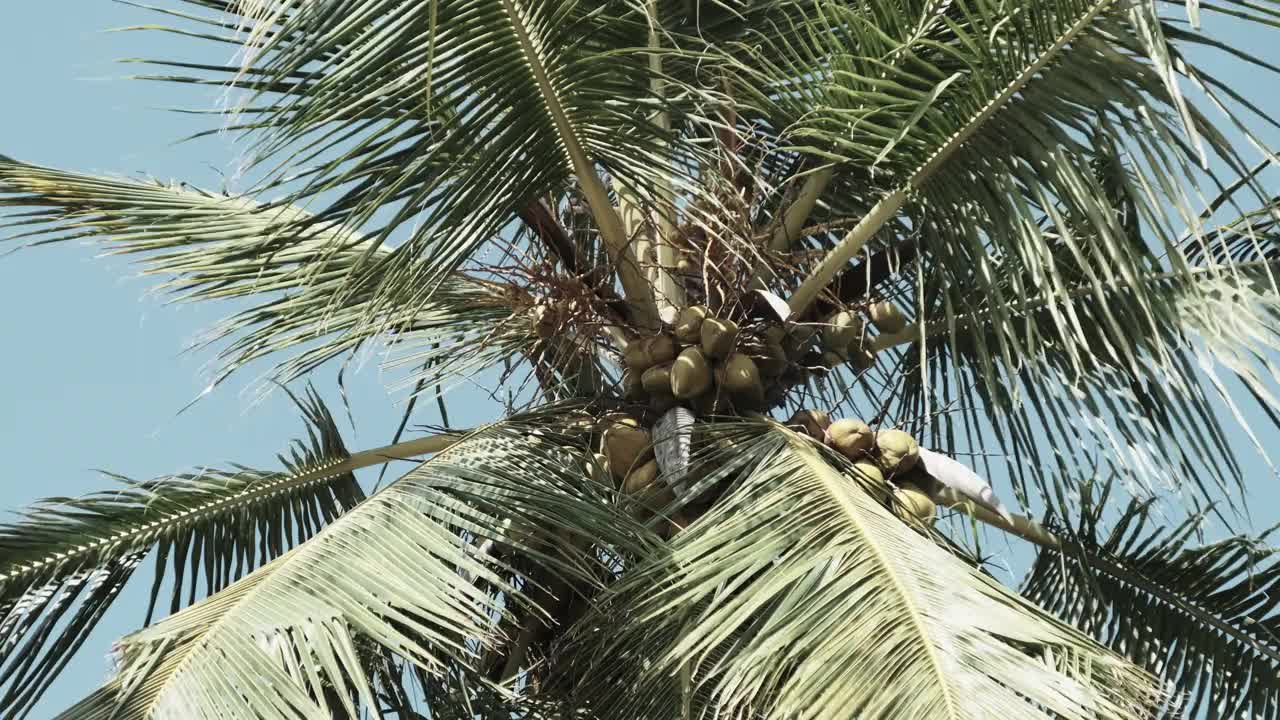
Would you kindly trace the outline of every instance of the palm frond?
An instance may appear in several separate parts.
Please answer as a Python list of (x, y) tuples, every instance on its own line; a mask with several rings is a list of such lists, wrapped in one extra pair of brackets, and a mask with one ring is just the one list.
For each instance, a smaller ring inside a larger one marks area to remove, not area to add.
[(1133, 502), (1114, 518), (1107, 517), (1107, 489), (1089, 488), (1079, 516), (1069, 521), (1053, 518), (1063, 542), (1061, 550), (1042, 550), (1023, 586), (1023, 594), (1174, 686), (1183, 697), (1185, 717), (1270, 719), (1280, 717), (1280, 563), (1271, 541), (1275, 528), (1256, 537), (1237, 536), (1204, 545), (1198, 540), (1205, 516), (1199, 513), (1177, 524), (1166, 524), (1150, 502)]
[(361, 648), (384, 648), (434, 678), (453, 671), (484, 685), (476, 670), (479, 653), (499, 642), (499, 621), (522, 610), (544, 618), (551, 609), (536, 602), (543, 590), (514, 573), (514, 553), (529, 554), (571, 588), (589, 589), (600, 584), (600, 560), (587, 550), (592, 542), (640, 553), (653, 544), (645, 530), (619, 513), (608, 499), (613, 490), (587, 478), (582, 438), (556, 431), (555, 424), (514, 419), (476, 432), (424, 463), (324, 529), (316, 537), (207, 600), (125, 639), (120, 645), (120, 673), (104, 687), (60, 716), (66, 718), (188, 718), (329, 716), (330, 711), (357, 718), (357, 707), (376, 707), (378, 694), (357, 655)]
[(632, 569), (608, 593), (600, 614), (581, 629), (583, 666), (574, 669), (581, 703), (604, 717), (885, 718), (931, 717), (1138, 718), (1155, 700), (1153, 683), (1143, 672), (1003, 588), (887, 510), (887, 488), (869, 485), (828, 460), (810, 441), (783, 431), (757, 432), (754, 438), (738, 438), (731, 451), (740, 478), (706, 515), (675, 537), (668, 552)]
[(78, 498), (47, 498), (24, 511), (18, 521), (0, 525), (0, 703), (14, 717), (20, 717), (39, 699), (149, 554), (155, 553), (155, 578), (145, 619), (149, 624), (167, 577), (173, 579), (168, 611), (175, 612), (201, 595), (216, 593), (253, 569), (276, 558), (364, 500), (363, 492), (352, 474), (337, 467), (348, 455), (332, 417), (313, 390), (296, 400), (307, 422), (308, 439), (295, 442), (289, 454), (281, 457), (285, 470), (272, 472), (236, 466), (226, 470), (210, 469), (141, 482), (120, 478), (120, 488)]
[[(181, 301), (246, 299), (256, 303), (234, 313), (207, 334), (200, 345), (222, 344), (214, 385), (254, 360), (278, 354), (289, 355), (277, 362), (272, 379), (286, 383), (337, 357), (349, 356), (384, 339), (420, 363), (420, 353), (434, 344), (478, 346), (482, 351), (435, 366), (424, 380), (432, 383), (481, 371), (509, 357), (533, 353), (538, 343), (531, 326), (532, 298), (509, 293), (500, 286), (456, 274), (435, 292), (428, 304), (411, 308), (401, 305), (377, 323), (370, 323), (375, 284), (353, 282), (351, 270), (365, 260), (368, 238), (325, 223), (313, 223), (314, 216), (296, 206), (210, 192), (182, 183), (148, 182), (71, 173), (0, 157), (0, 207), (16, 209), (0, 220), (9, 240), (30, 246), (77, 240), (107, 244), (109, 255), (142, 255), (143, 275), (163, 277), (155, 287)], [(371, 261), (386, 259), (391, 248), (379, 246)], [(394, 331), (387, 337), (377, 331), (385, 326)]]

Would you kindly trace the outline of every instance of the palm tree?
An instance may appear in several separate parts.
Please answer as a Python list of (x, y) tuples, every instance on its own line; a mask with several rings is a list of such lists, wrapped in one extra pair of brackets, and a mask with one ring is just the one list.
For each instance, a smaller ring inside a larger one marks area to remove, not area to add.
[[(223, 66), (164, 60), (162, 80), (227, 87), (222, 129), (247, 136), (248, 191), (237, 194), (60, 171), (0, 156), (0, 200), (10, 241), (33, 245), (87, 239), (133, 255), (181, 300), (238, 299), (248, 304), (213, 331), (224, 377), (265, 356), (305, 417), (306, 431), (273, 471), (236, 466), (119, 484), (99, 495), (45, 500), (0, 529), (0, 705), (6, 718), (26, 715), (144, 561), (154, 556), (155, 580), (143, 628), (117, 644), (115, 677), (60, 716), (71, 719), (368, 717), (435, 718), (1280, 718), (1280, 566), (1267, 534), (1250, 531), (1240, 451), (1270, 446), (1276, 428), (1248, 429), (1245, 400), (1277, 423), (1275, 348), (1280, 347), (1279, 206), (1260, 183), (1270, 162), (1254, 92), (1195, 61), (1208, 51), (1270, 75), (1280, 68), (1205, 26), (1280, 28), (1280, 4), (1271, 0), (705, 0), (174, 0), (157, 29), (224, 46), (237, 59)], [(394, 444), (352, 453), (305, 377), (369, 347), (382, 347), (414, 389)], [(507, 398), (484, 427), (408, 431), (415, 404), (481, 373), (499, 379)], [(1020, 588), (996, 579), (982, 545), (994, 535), (1036, 551)], [(367, 497), (355, 470), (430, 455)]]

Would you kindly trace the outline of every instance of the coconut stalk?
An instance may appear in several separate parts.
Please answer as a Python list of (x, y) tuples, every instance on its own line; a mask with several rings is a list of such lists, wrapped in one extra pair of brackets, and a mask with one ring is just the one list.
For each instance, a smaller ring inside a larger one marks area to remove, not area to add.
[(572, 127), (545, 68), (512, 0), (502, 0), (503, 7), (510, 19), (523, 54), (533, 75), (574, 169), (575, 173), (596, 223), (599, 234), (614, 265), (617, 269), (631, 313), (637, 325), (646, 330), (656, 330), (659, 324), (651, 286), (647, 281), (632, 249), (621, 217), (610, 201), (607, 192)]

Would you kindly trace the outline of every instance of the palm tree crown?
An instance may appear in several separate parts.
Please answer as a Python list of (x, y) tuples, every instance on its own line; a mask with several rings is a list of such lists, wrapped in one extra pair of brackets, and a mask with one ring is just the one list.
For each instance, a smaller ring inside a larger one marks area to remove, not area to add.
[[(248, 189), (238, 194), (67, 172), (0, 156), (0, 226), (14, 245), (87, 239), (133, 255), (179, 299), (247, 301), (212, 332), (223, 378), (266, 356), (307, 423), (278, 470), (229, 467), (121, 484), (96, 496), (44, 500), (0, 529), (0, 710), (25, 717), (148, 555), (156, 576), (144, 628), (117, 643), (115, 677), (61, 715), (68, 719), (370, 717), (809, 718), (1280, 718), (1280, 568), (1268, 537), (1244, 523), (1239, 436), (1264, 450), (1277, 428), (1249, 429), (1239, 403), (1248, 399), (1277, 421), (1280, 208), (1261, 182), (1274, 157), (1256, 129), (1272, 123), (1243, 88), (1194, 62), (1205, 51), (1275, 74), (1280, 66), (1207, 30), (1217, 22), (1280, 29), (1280, 4), (1271, 0), (597, 0), (169, 0), (158, 29), (227, 48), (226, 66), (167, 60), (153, 79), (227, 87), (223, 129), (247, 137)], [(349, 452), (318, 392), (293, 388), (314, 369), (379, 346), (413, 389), (401, 431), (388, 447)], [(404, 437), (415, 402), (484, 372), (500, 378), (508, 406), (483, 427)], [(986, 531), (1035, 548), (1035, 562), (1020, 588), (998, 582), (981, 551)], [(367, 496), (354, 471), (429, 454), (396, 480)], [(1215, 543), (1201, 536), (1208, 519), (1231, 531)]]

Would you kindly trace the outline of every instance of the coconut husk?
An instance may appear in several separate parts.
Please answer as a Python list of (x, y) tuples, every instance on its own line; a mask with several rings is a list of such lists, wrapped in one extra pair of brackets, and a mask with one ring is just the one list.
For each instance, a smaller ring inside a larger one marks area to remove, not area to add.
[(706, 356), (712, 358), (720, 358), (727, 357), (734, 349), (739, 331), (738, 325), (730, 320), (708, 317), (702, 322), (700, 334), (701, 347)]
[(919, 447), (915, 439), (906, 432), (896, 429), (880, 430), (876, 435), (875, 442), (881, 465), (886, 471), (888, 475), (892, 476), (910, 471), (916, 464), (920, 458)]
[(856, 460), (865, 456), (874, 449), (876, 442), (876, 435), (867, 424), (859, 420), (846, 418), (834, 422), (826, 429), (825, 436), (827, 444), (849, 459)]
[(868, 308), (867, 313), (872, 323), (880, 332), (890, 334), (902, 331), (907, 326), (907, 320), (901, 311), (894, 303), (884, 301), (871, 304)]
[(656, 365), (646, 370), (641, 377), (642, 386), (645, 392), (651, 395), (656, 394), (671, 394), (671, 373), (672, 363), (665, 363), (660, 365)]
[(713, 378), (712, 371), (702, 350), (697, 347), (690, 347), (682, 351), (675, 361), (670, 372), (670, 386), (672, 395), (678, 399), (689, 399), (699, 396), (711, 388)]
[(827, 428), (832, 424), (829, 415), (824, 411), (812, 409), (800, 409), (793, 414), (786, 424), (799, 432), (802, 432), (819, 441), (824, 441)]
[(604, 431), (602, 443), (610, 471), (615, 478), (622, 479), (635, 467), (652, 458), (653, 451), (650, 433), (643, 428), (624, 423), (616, 423)]
[(704, 306), (690, 306), (680, 311), (674, 327), (674, 336), (681, 344), (688, 345), (698, 344), (701, 340), (701, 329), (703, 321), (710, 315), (709, 309)]

